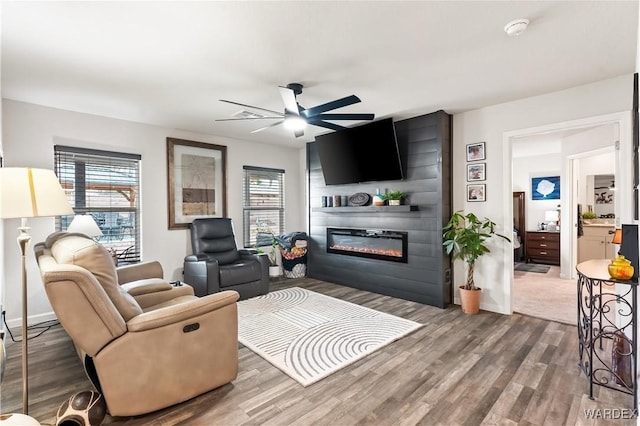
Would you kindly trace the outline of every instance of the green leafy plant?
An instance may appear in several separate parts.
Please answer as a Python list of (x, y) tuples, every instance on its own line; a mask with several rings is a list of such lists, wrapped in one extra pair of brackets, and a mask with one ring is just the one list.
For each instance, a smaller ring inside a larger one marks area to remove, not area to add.
[(597, 217), (595, 213), (593, 212), (588, 211), (583, 213), (582, 216), (583, 219), (594, 219)]
[(270, 262), (270, 266), (277, 266), (277, 255), (278, 243), (277, 241), (274, 237), (271, 244), (272, 249), (270, 253), (268, 253), (269, 260)]
[(443, 229), (443, 245), (448, 255), (453, 254), (453, 259), (460, 259), (467, 263), (468, 268), (467, 273), (467, 279), (464, 288), (468, 290), (477, 290), (474, 281), (474, 266), (479, 257), (490, 252), (489, 248), (485, 245), (486, 240), (494, 236), (497, 236), (507, 241), (512, 241), (507, 237), (494, 231), (496, 224), (488, 218), (480, 219), (473, 213), (467, 213), (465, 214), (461, 211), (456, 211), (451, 217), (449, 221)]
[(392, 191), (386, 193), (382, 195), (382, 199), (386, 201), (391, 200), (399, 200), (406, 196), (405, 192), (399, 191)]
[(270, 266), (278, 266), (277, 263), (277, 253), (278, 243), (277, 241), (274, 237), (271, 243), (272, 250), (268, 252), (266, 252), (262, 249), (254, 245), (254, 247), (259, 254), (266, 254), (269, 260), (270, 264)]

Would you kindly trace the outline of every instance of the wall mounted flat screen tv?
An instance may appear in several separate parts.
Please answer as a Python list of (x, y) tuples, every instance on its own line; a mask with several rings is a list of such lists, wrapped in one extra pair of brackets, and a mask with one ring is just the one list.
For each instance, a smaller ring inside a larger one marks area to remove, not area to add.
[(395, 129), (392, 118), (388, 118), (318, 136), (314, 139), (316, 140), (319, 157), (326, 185), (334, 185), (376, 181), (401, 180), (404, 176), (397, 143)]

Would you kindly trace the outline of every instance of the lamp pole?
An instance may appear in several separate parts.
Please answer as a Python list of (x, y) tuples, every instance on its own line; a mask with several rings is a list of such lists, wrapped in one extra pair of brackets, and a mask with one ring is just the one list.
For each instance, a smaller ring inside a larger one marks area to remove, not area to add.
[(22, 384), (23, 412), (26, 416), (28, 413), (28, 338), (27, 334), (28, 330), (27, 287), (26, 252), (31, 238), (28, 232), (27, 219), (22, 217), (19, 229), (20, 233), (17, 238), (17, 242), (21, 252), (22, 280)]

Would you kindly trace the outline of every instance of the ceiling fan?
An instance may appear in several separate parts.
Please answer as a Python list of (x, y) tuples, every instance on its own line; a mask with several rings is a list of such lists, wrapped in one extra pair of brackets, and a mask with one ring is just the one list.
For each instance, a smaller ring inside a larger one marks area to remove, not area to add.
[(351, 105), (362, 101), (357, 96), (352, 95), (316, 106), (308, 109), (301, 106), (297, 101), (296, 97), (302, 93), (303, 85), (298, 83), (290, 83), (285, 87), (279, 86), (280, 93), (284, 106), (284, 112), (281, 112), (222, 99), (220, 101), (269, 113), (271, 115), (260, 115), (256, 114), (239, 118), (219, 119), (215, 121), (259, 120), (270, 119), (275, 119), (279, 121), (252, 131), (254, 133), (283, 124), (286, 127), (294, 131), (294, 136), (299, 137), (304, 135), (304, 129), (307, 124), (322, 127), (333, 130), (340, 130), (346, 128), (330, 121), (349, 120), (374, 120), (374, 114), (368, 113), (324, 113), (329, 111)]

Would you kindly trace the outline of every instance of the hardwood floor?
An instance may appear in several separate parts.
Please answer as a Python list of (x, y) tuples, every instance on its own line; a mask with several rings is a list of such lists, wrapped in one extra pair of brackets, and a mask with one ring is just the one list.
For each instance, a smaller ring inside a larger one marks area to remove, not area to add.
[[(588, 398), (588, 380), (578, 369), (577, 327), (516, 314), (507, 316), (482, 311), (476, 316), (464, 315), (457, 306), (441, 309), (306, 278), (273, 282), (272, 291), (291, 286), (298, 286), (422, 323), (424, 327), (307, 388), (303, 387), (242, 345), (239, 352), (239, 376), (232, 383), (178, 405), (143, 416), (127, 418), (106, 418), (103, 424), (118, 425), (490, 425), (635, 424), (635, 420), (592, 420), (585, 417), (586, 409), (633, 409), (632, 396), (595, 386), (595, 401)], [(30, 341), (30, 413), (44, 425), (54, 425), (57, 408), (74, 393), (92, 389), (68, 336), (59, 325)], [(21, 412), (20, 343), (7, 342), (8, 363), (0, 393), (2, 412)]]

